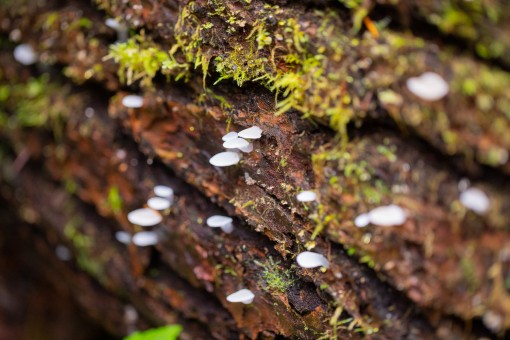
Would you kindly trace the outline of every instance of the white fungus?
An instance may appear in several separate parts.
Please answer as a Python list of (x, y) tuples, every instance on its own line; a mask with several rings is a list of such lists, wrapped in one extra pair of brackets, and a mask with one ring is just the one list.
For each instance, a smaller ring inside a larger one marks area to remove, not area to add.
[(460, 201), (466, 208), (470, 209), (479, 214), (483, 214), (487, 212), (490, 206), (490, 201), (487, 195), (481, 190), (477, 188), (471, 187), (464, 191), (460, 195)]
[(147, 204), (149, 208), (160, 211), (168, 209), (171, 205), (171, 201), (165, 198), (159, 197), (153, 197), (148, 199)]
[(354, 223), (357, 226), (355, 227), (361, 228), (365, 227), (370, 223), (370, 219), (369, 214), (368, 214), (365, 213), (360, 215), (355, 218)]
[(238, 135), (240, 137), (248, 139), (257, 139), (261, 138), (262, 132), (262, 131), (259, 127), (255, 126), (252, 126), (252, 127), (245, 129), (239, 132)]
[(123, 244), (128, 244), (130, 243), (132, 238), (130, 234), (124, 231), (118, 231), (115, 233), (115, 237), (117, 241)]
[(21, 45), (16, 46), (13, 53), (14, 57), (15, 60), (21, 64), (26, 65), (30, 65), (35, 63), (36, 62), (38, 58), (37, 54), (29, 44), (19, 44)]
[(143, 209), (138, 209), (128, 213), (127, 217), (130, 223), (144, 227), (153, 226), (159, 224), (162, 220), (161, 214), (156, 211), (152, 209), (146, 208), (141, 208)]
[(144, 232), (139, 232), (134, 235), (132, 239), (133, 244), (137, 246), (150, 246), (158, 244), (159, 238), (156, 232), (150, 231), (142, 231)]
[(172, 188), (167, 186), (161, 185), (156, 185), (153, 190), (155, 195), (159, 197), (165, 198), (171, 202), (173, 200), (174, 192)]
[(308, 268), (323, 267), (328, 268), (329, 266), (329, 261), (322, 255), (318, 253), (307, 251), (301, 253), (297, 256), (296, 260), (299, 266), (304, 268)]
[(449, 86), (443, 78), (439, 75), (433, 72), (424, 72), (421, 76), (417, 77), (409, 78), (406, 83), (408, 89), (415, 95), (425, 100), (430, 101), (435, 101), (440, 99), (447, 95), (449, 91)]
[(55, 253), (58, 258), (63, 261), (69, 261), (71, 258), (71, 253), (69, 249), (65, 246), (61, 245), (58, 245), (55, 249)]
[(117, 38), (119, 42), (123, 42), (127, 40), (128, 36), (128, 31), (129, 29), (127, 25), (123, 23), (121, 23), (115, 19), (111, 18), (107, 18), (105, 22), (106, 26), (107, 26), (113, 29), (117, 32)]
[(210, 164), (211, 164), (218, 167), (222, 167), (229, 166), (237, 164), (240, 160), (240, 155), (236, 152), (228, 151), (226, 152), (222, 152), (215, 155), (209, 160)]
[(238, 303), (249, 304), (253, 302), (255, 295), (250, 290), (246, 289), (242, 289), (238, 291), (227, 296), (227, 301), (235, 303)]
[(254, 148), (253, 143), (249, 143), (248, 146), (239, 148), (239, 150), (243, 152), (244, 153), (248, 153), (252, 152)]
[(210, 227), (215, 228), (220, 228), (226, 233), (231, 233), (233, 230), (233, 219), (227, 216), (217, 215), (213, 215), (206, 220), (206, 224)]
[(242, 138), (233, 138), (235, 139), (230, 139), (224, 142), (223, 145), (224, 148), (229, 149), (243, 148), (248, 147), (250, 143), (244, 139)]
[(311, 191), (301, 191), (296, 197), (298, 201), (303, 202), (311, 202), (316, 200), (317, 196), (315, 192)]
[(370, 223), (380, 226), (396, 226), (404, 224), (407, 218), (405, 211), (401, 207), (392, 204), (392, 205), (378, 207), (371, 210), (368, 214)]
[(136, 95), (127, 95), (122, 99), (122, 103), (125, 107), (132, 108), (139, 108), (143, 106), (144, 99), (143, 98), (143, 97)]
[(223, 136), (222, 139), (224, 142), (234, 139), (238, 138), (238, 133), (233, 131), (232, 131), (228, 133)]

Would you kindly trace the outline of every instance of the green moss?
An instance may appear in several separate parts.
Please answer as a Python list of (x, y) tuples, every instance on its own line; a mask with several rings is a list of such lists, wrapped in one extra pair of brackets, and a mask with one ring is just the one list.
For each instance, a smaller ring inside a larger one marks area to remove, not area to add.
[(270, 257), (263, 263), (255, 261), (256, 264), (262, 267), (262, 271), (261, 275), (263, 280), (261, 284), (264, 289), (271, 292), (276, 292), (283, 293), (287, 291), (294, 283), (296, 279), (293, 273), (292, 268), (288, 269), (280, 266), (280, 262), (276, 261), (276, 262)]
[[(74, 101), (74, 97), (69, 94), (69, 89), (65, 87), (61, 87), (51, 82), (46, 74), (36, 78), (29, 78), (26, 83), (11, 83), (8, 85), (0, 85), (0, 129), (12, 130), (26, 128), (43, 128), (51, 131), (58, 141), (62, 138), (65, 122), (67, 118), (66, 113), (69, 109), (68, 105)], [(0, 81), (3, 79), (0, 73)]]
[(115, 186), (111, 186), (108, 192), (108, 197), (107, 202), (110, 209), (111, 209), (114, 214), (117, 214), (121, 212), (123, 203), (122, 198), (120, 195), (118, 188)]

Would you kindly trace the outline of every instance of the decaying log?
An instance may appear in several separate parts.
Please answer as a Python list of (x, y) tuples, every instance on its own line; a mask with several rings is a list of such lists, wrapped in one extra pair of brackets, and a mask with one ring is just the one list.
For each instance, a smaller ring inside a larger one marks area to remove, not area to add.
[[(27, 225), (21, 240), (38, 244), (31, 252), (42, 255), (29, 268), (48, 262), (49, 272), (39, 270), (37, 275), (72, 298), (96, 323), (116, 337), (161, 324), (180, 323), (184, 328), (183, 339), (267, 338), (466, 338), (503, 336), (510, 327), (510, 241), (509, 226), (510, 74), (499, 66), (506, 64), (505, 54), (490, 54), (484, 61), (442, 38), (435, 42), (381, 26), (357, 26), (360, 13), (373, 18), (381, 5), (342, 6), (332, 0), (314, 4), (285, 1), (94, 1), (43, 1), (33, 4), (18, 2), (0, 6), (0, 83), (1, 197)], [(141, 228), (128, 223), (127, 213), (144, 205), (157, 183), (172, 186), (176, 199), (157, 230), (162, 239), (154, 248), (119, 244), (115, 239), (115, 231), (138, 232)], [(223, 134), (257, 125), (264, 133), (238, 165), (222, 168), (212, 166), (208, 160), (222, 149)], [(432, 103), (419, 99), (406, 88), (406, 80), (429, 69), (442, 75), (451, 86), (447, 98)], [(408, 218), (400, 227), (355, 226), (356, 217), (374, 208), (395, 203), (404, 209)], [(432, 2), (392, 5), (397, 7), (401, 22), (412, 7), (447, 33), (457, 35), (480, 53), (476, 39), (433, 19), (445, 13)], [(483, 215), (462, 206), (459, 196), (469, 185), (481, 189), (490, 198), (490, 209)], [(327, 270), (299, 268), (295, 256), (306, 249), (326, 255), (330, 265)], [(21, 66), (12, 58), (12, 49), (21, 42), (32, 44), (39, 55), (37, 65)], [(114, 32), (103, 23), (106, 15), (124, 19), (131, 28), (131, 40), (115, 45)], [(227, 235), (205, 225), (206, 218), (217, 213), (234, 217), (235, 232)], [(489, 23), (485, 15), (471, 27), (490, 45), (490, 32), (502, 32), (507, 22)], [(232, 304), (224, 297), (240, 288), (249, 288), (257, 296), (251, 305)], [(122, 98), (133, 92), (143, 92), (143, 108), (124, 108)], [(295, 198), (301, 190), (315, 190), (318, 201), (304, 204)], [(121, 51), (128, 45), (149, 61), (141, 66)], [(52, 252), (59, 246), (71, 250), (71, 261), (58, 260)]]

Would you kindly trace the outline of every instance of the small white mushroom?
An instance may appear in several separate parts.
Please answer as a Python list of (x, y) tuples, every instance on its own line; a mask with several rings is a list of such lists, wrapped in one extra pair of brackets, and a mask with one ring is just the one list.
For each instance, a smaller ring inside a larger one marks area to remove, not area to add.
[(405, 211), (401, 207), (392, 204), (392, 205), (378, 207), (373, 209), (368, 213), (369, 217), (371, 223), (380, 226), (396, 226), (404, 224), (407, 218)]
[(247, 289), (242, 289), (238, 291), (227, 296), (227, 301), (234, 303), (238, 303), (249, 304), (253, 302), (255, 296), (252, 291), (251, 291)]
[(17, 46), (16, 46), (13, 52), (14, 58), (16, 61), (23, 65), (29, 65), (33, 64), (37, 61), (38, 57), (38, 55), (37, 54), (29, 44), (21, 44)]
[(406, 83), (408, 89), (415, 95), (425, 100), (430, 101), (435, 101), (440, 99), (447, 95), (449, 91), (449, 86), (443, 78), (439, 75), (433, 72), (424, 72), (421, 76), (417, 77), (409, 78)]
[(503, 317), (497, 313), (494, 312), (489, 310), (484, 314), (482, 318), (483, 322), (487, 328), (496, 333), (498, 333), (501, 329), (503, 325), (503, 321), (504, 321)]
[(258, 127), (256, 126), (252, 126), (252, 127), (245, 129), (239, 132), (238, 135), (240, 137), (248, 139), (257, 139), (261, 138), (262, 134), (262, 130)]
[(147, 208), (137, 209), (127, 214), (128, 221), (133, 224), (145, 227), (153, 226), (159, 224), (162, 220), (161, 214), (156, 211), (152, 209)]
[(69, 261), (71, 258), (71, 253), (69, 249), (65, 246), (61, 245), (58, 245), (55, 249), (55, 253), (58, 258), (63, 261)]
[(303, 202), (311, 202), (316, 200), (317, 196), (315, 192), (306, 190), (308, 191), (301, 191), (296, 197), (298, 201)]
[(155, 245), (159, 242), (159, 238), (156, 232), (150, 231), (143, 231), (135, 234), (132, 239), (133, 244), (137, 245), (138, 246), (150, 246)]
[(233, 138), (235, 139), (230, 139), (224, 142), (223, 145), (224, 148), (229, 149), (243, 148), (248, 147), (250, 143), (244, 139), (242, 138)]
[(159, 197), (165, 198), (171, 202), (172, 201), (173, 201), (174, 192), (172, 188), (167, 186), (161, 185), (156, 185), (153, 190), (155, 195)]
[(238, 137), (238, 133), (233, 131), (232, 131), (228, 133), (223, 136), (222, 139), (224, 142), (234, 139), (236, 139)]
[(249, 143), (248, 146), (239, 148), (239, 150), (243, 152), (244, 153), (248, 153), (252, 152), (254, 148), (253, 143)]
[(171, 205), (171, 201), (165, 198), (159, 197), (153, 197), (148, 199), (147, 204), (149, 208), (160, 211), (168, 209)]
[(240, 155), (236, 152), (228, 151), (226, 152), (222, 152), (215, 155), (209, 160), (210, 164), (211, 164), (218, 167), (222, 167), (229, 166), (237, 164), (240, 160)]
[(220, 228), (226, 233), (231, 233), (233, 230), (233, 219), (227, 216), (217, 215), (213, 215), (206, 220), (206, 224), (210, 227), (215, 228)]
[(130, 234), (124, 231), (118, 231), (115, 233), (115, 237), (117, 241), (124, 244), (128, 244), (130, 243), (132, 238)]
[(328, 268), (329, 266), (329, 261), (322, 255), (318, 253), (307, 251), (301, 253), (297, 256), (296, 260), (299, 266), (304, 268), (308, 268), (323, 267)]
[(122, 103), (125, 107), (130, 108), (139, 108), (143, 106), (144, 99), (143, 98), (143, 97), (136, 95), (127, 95), (122, 99)]
[(111, 18), (107, 18), (105, 22), (106, 26), (107, 26), (115, 30), (117, 34), (117, 38), (119, 42), (123, 42), (127, 40), (128, 36), (128, 33), (129, 29), (127, 25), (123, 23), (121, 23), (115, 19)]
[(354, 223), (357, 226), (355, 227), (361, 228), (365, 227), (370, 223), (370, 219), (369, 214), (368, 214), (365, 213), (360, 215), (355, 218)]
[(471, 187), (464, 191), (460, 195), (460, 202), (467, 208), (472, 210), (478, 214), (482, 215), (486, 213), (489, 209), (490, 205), (490, 201), (487, 195), (481, 190), (477, 188)]

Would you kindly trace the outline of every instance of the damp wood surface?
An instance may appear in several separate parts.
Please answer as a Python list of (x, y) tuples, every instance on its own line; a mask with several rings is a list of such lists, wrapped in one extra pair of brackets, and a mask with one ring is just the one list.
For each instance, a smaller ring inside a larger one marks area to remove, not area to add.
[[(182, 339), (288, 338), (293, 339), (400, 339), (503, 338), (510, 327), (510, 161), (510, 97), (508, 4), (495, 0), (493, 9), (483, 2), (441, 1), (173, 1), (46, 1), (7, 1), (0, 5), (0, 194), (10, 220), (21, 220), (26, 231), (9, 237), (7, 226), (2, 232), (2, 240), (14, 239), (38, 245), (29, 251), (41, 255), (35, 262), (18, 261), (55, 292), (66, 295), (101, 331), (120, 338), (134, 331), (166, 324), (182, 324)], [(159, 229), (162, 241), (153, 247), (124, 246), (115, 239), (116, 231), (139, 232), (127, 219), (128, 212), (144, 206), (158, 183), (173, 187), (176, 196)], [(243, 154), (240, 164), (221, 168), (210, 165), (209, 158), (222, 151), (222, 135), (256, 125), (262, 129), (262, 138), (254, 141), (254, 151)], [(434, 103), (420, 99), (407, 88), (405, 81), (426, 71), (438, 72), (450, 85), (448, 96)], [(357, 228), (355, 218), (377, 207), (392, 204), (402, 207), (408, 217), (402, 226)], [(467, 186), (481, 189), (491, 201), (489, 210), (482, 215), (463, 206), (458, 198)], [(328, 270), (299, 268), (295, 256), (307, 249), (324, 255), (330, 261)], [(23, 67), (13, 59), (13, 48), (22, 43), (30, 44), (39, 55), (37, 64)], [(204, 223), (211, 214), (233, 216), (234, 232), (228, 235)], [(116, 32), (104, 24), (106, 18), (122, 19), (130, 27), (128, 41), (116, 43)], [(229, 303), (225, 297), (244, 287), (256, 294), (251, 305)], [(121, 100), (130, 93), (144, 96), (142, 108), (125, 108)], [(317, 202), (300, 203), (295, 196), (303, 190), (314, 190)], [(54, 253), (62, 245), (71, 251), (70, 261), (59, 260)], [(41, 271), (39, 262), (47, 263), (48, 272)]]

